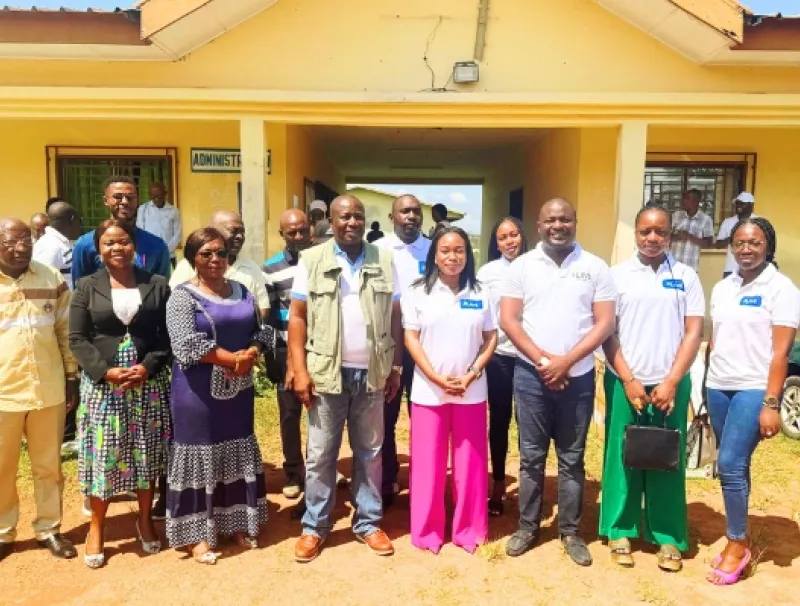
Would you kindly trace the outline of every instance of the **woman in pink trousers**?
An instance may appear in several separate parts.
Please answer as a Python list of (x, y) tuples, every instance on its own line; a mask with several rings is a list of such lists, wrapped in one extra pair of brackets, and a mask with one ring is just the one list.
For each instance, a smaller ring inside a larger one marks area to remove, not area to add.
[(411, 469), (410, 484), (412, 544), (437, 554), (445, 540), (445, 492), (449, 454), (452, 459), (452, 494), (455, 502), (452, 525), (452, 542), (471, 553), (488, 538), (488, 494), (487, 385), (483, 372), (496, 346), (496, 315), (492, 309), (488, 289), (482, 289), (476, 279), (474, 258), (467, 234), (458, 227), (446, 227), (436, 232), (427, 257), (424, 273), (401, 299), (406, 348), (416, 364), (411, 393)]

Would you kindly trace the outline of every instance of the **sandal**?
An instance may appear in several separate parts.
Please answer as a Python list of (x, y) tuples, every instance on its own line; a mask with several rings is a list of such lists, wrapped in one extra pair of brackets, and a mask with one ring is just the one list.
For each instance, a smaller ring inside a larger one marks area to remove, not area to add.
[(212, 551), (210, 547), (201, 553), (197, 554), (196, 547), (191, 549), (191, 554), (195, 562), (202, 564), (209, 565), (215, 565), (217, 561), (221, 554), (216, 552)]
[(493, 497), (489, 499), (488, 506), (488, 512), (491, 517), (498, 517), (503, 515), (504, 511), (504, 504), (502, 498)]
[(634, 566), (634, 561), (631, 550), (631, 546), (629, 540), (625, 538), (621, 539), (608, 541), (610, 552), (611, 562), (623, 567), (630, 568)]
[(712, 571), (706, 578), (710, 583), (718, 586), (729, 585), (733, 585), (738, 581), (750, 562), (751, 560), (751, 553), (749, 549), (746, 549), (745, 554), (740, 563), (734, 571), (729, 573), (722, 571), (715, 567)]
[(676, 546), (667, 544), (660, 547), (657, 557), (658, 567), (664, 571), (673, 572), (679, 572), (682, 568), (682, 555)]
[(253, 550), (258, 548), (258, 543), (257, 539), (249, 536), (244, 535), (240, 535), (235, 537), (235, 541), (236, 545), (240, 547), (245, 549), (249, 549)]

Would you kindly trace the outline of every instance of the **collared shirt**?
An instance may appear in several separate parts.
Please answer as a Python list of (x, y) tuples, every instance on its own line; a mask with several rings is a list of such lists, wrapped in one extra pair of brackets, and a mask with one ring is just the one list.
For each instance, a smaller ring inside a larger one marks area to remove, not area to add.
[(167, 244), (171, 257), (175, 258), (175, 250), (180, 244), (182, 233), (182, 226), (180, 214), (176, 207), (167, 202), (161, 209), (152, 200), (139, 207), (137, 218), (137, 227), (159, 237)]
[[(686, 231), (696, 237), (701, 238), (713, 238), (713, 222), (710, 216), (699, 210), (692, 218), (683, 210), (678, 210), (673, 214), (672, 223), (673, 232), (680, 231)], [(677, 260), (697, 271), (699, 265), (701, 246), (687, 240), (673, 242), (671, 248), (672, 253)]]
[(513, 357), (517, 355), (516, 349), (507, 336), (499, 327), (499, 314), (500, 300), (502, 296), (511, 262), (502, 256), (500, 258), (486, 264), (478, 271), (477, 278), (483, 287), (487, 289), (491, 298), (498, 322), (498, 341), (495, 353)]
[(755, 280), (745, 286), (739, 273), (732, 274), (715, 285), (711, 295), (710, 308), (713, 325), (712, 349), (707, 380), (707, 387), (723, 390), (762, 390), (766, 389), (773, 352), (773, 339), (772, 330), (774, 326), (797, 328), (800, 321), (800, 292), (788, 277), (769, 264)]
[(270, 303), (269, 323), (275, 329), (277, 337), (276, 339), (275, 356), (285, 358), (286, 355), (289, 311), (291, 303), (291, 291), (298, 264), (298, 256), (287, 250), (283, 250), (265, 262), (263, 269), (263, 274)]
[[(134, 261), (135, 265), (149, 272), (169, 278), (171, 271), (170, 257), (168, 248), (162, 239), (140, 228), (136, 228), (135, 253)], [(94, 230), (82, 235), (76, 242), (73, 251), (72, 279), (75, 286), (82, 277), (92, 274), (104, 266), (94, 244)]]
[[(616, 292), (608, 265), (600, 258), (585, 251), (576, 243), (573, 250), (559, 267), (548, 255), (547, 257), (540, 242), (535, 249), (517, 258), (509, 269), (503, 296), (523, 300), (522, 327), (538, 348), (555, 355), (566, 355), (594, 326), (593, 303), (616, 300)], [(580, 376), (594, 369), (594, 357), (590, 354), (573, 366), (569, 372), (570, 376)], [(519, 357), (531, 363), (525, 356), (519, 353)]]
[(71, 273), (73, 250), (73, 246), (68, 238), (52, 227), (46, 226), (44, 235), (34, 244), (32, 259), (58, 270), (61, 274), (71, 291), (73, 287)]
[[(261, 268), (251, 260), (238, 257), (236, 261), (226, 269), (225, 278), (239, 282), (247, 288), (256, 300), (259, 309), (265, 310), (270, 308), (270, 302), (267, 293), (263, 274)], [(187, 259), (182, 259), (177, 265), (170, 278), (169, 283), (171, 289), (194, 278), (197, 274)]]
[[(339, 282), (342, 319), (342, 367), (367, 369), (370, 355), (368, 345), (366, 321), (361, 307), (359, 286), (361, 270), (365, 259), (365, 252), (363, 248), (359, 256), (352, 262), (349, 256), (334, 242), (334, 252), (337, 263), (341, 269)], [(308, 270), (302, 258), (298, 262), (291, 292), (291, 298), (305, 301), (308, 296)], [(399, 280), (396, 267), (393, 262), (393, 280), (395, 301), (400, 299)]]
[[(740, 220), (738, 216), (735, 215), (726, 219), (721, 223), (719, 231), (715, 240), (723, 240), (728, 239), (731, 237), (733, 229)], [(727, 249), (724, 273), (734, 273), (738, 271), (738, 266), (733, 255), (731, 246), (729, 242)], [(752, 213), (749, 218), (754, 218), (758, 216), (754, 213)]]
[(685, 317), (705, 317), (705, 301), (701, 283), (696, 272), (691, 268), (677, 261), (669, 254), (656, 271), (641, 262), (637, 253), (632, 258), (611, 268), (611, 273), (618, 293), (617, 302), (617, 330), (624, 358), (636, 379), (648, 386), (662, 383), (670, 371), (685, 333)]
[[(425, 293), (424, 284), (415, 286), (405, 293), (401, 300), (403, 323), (406, 330), (418, 331), (423, 351), (436, 373), (449, 376), (464, 376), (475, 360), (483, 343), (483, 333), (495, 330), (497, 326), (495, 309), (487, 288), (472, 290), (467, 288), (456, 294), (438, 279), (429, 294)], [(418, 405), (437, 406), (450, 403), (461, 404), (477, 404), (487, 400), (487, 384), (485, 374), (473, 381), (461, 397), (447, 395), (441, 388), (434, 385), (416, 366), (411, 391), (411, 401)]]
[(393, 233), (374, 242), (376, 246), (392, 252), (393, 256), (393, 261), (396, 267), (400, 286), (400, 293), (406, 293), (413, 282), (421, 277), (424, 272), (427, 255), (431, 245), (431, 241), (420, 234), (416, 240), (410, 244), (406, 244)]
[(68, 320), (70, 293), (59, 271), (32, 260), (27, 272), (18, 279), (14, 279), (0, 272), (0, 412), (22, 412), (56, 406), (65, 402), (65, 374), (77, 374), (77, 364), (68, 344)]

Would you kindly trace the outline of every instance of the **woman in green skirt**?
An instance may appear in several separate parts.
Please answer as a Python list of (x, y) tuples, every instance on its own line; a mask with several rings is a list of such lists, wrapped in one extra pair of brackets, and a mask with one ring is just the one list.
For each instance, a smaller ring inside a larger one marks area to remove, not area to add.
[[(697, 354), (701, 340), (705, 305), (701, 282), (693, 269), (675, 260), (670, 253), (671, 215), (659, 206), (646, 206), (637, 215), (635, 225), (636, 252), (632, 258), (611, 268), (618, 294), (617, 309), (617, 330), (603, 346), (609, 364), (605, 373), (606, 433), (599, 534), (608, 538), (612, 561), (621, 566), (633, 567), (630, 539), (640, 537), (642, 525), (645, 540), (659, 546), (658, 564), (663, 570), (678, 571), (682, 567), (681, 552), (688, 549), (685, 479), (685, 436), (691, 385), (688, 371)], [(623, 438), (626, 425), (634, 424), (663, 426), (666, 416), (666, 426), (681, 431), (679, 470), (670, 472), (626, 468), (623, 463)]]

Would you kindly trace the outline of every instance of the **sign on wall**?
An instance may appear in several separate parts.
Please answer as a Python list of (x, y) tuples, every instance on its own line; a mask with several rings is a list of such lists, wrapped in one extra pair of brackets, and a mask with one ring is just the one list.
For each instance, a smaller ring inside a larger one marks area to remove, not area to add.
[[(227, 148), (190, 148), (191, 167), (191, 171), (195, 173), (241, 173), (241, 153), (240, 149)], [(267, 150), (266, 160), (265, 161), (267, 174), (271, 174), (271, 151)]]

